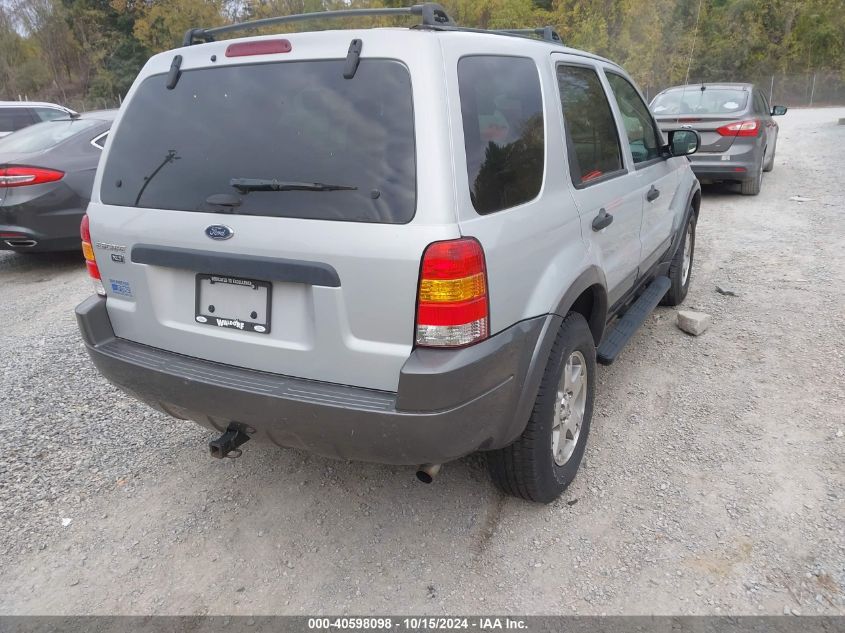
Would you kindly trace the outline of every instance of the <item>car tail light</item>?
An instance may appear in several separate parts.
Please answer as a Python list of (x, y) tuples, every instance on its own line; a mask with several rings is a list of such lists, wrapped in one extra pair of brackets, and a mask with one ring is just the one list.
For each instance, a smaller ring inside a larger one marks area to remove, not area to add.
[(0, 168), (0, 188), (6, 188), (35, 185), (57, 181), (64, 177), (64, 172), (56, 170), (24, 166), (11, 166)]
[(82, 251), (86, 262), (86, 266), (89, 275), (93, 280), (96, 293), (102, 296), (106, 296), (105, 288), (102, 283), (99, 269), (96, 261), (91, 238), (89, 224), (89, 218), (87, 214), (83, 216), (80, 227), (80, 233), (82, 241)]
[(463, 238), (455, 240), (435, 242), (427, 247), (423, 255), (419, 282), (416, 324), (416, 345), (429, 347), (452, 347), (468, 345), (487, 338), (489, 331), (489, 307), (485, 258), (481, 244), (473, 238)]
[(760, 121), (756, 119), (741, 121), (725, 125), (721, 127), (717, 128), (716, 132), (722, 136), (755, 137), (757, 136), (761, 125)]

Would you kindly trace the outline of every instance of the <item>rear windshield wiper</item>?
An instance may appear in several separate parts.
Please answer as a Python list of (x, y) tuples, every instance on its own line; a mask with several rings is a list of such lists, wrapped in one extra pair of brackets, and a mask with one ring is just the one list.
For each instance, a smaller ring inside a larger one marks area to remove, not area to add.
[(357, 190), (359, 187), (312, 182), (279, 181), (275, 179), (260, 179), (234, 178), (230, 180), (230, 185), (240, 192), (245, 193), (253, 191), (326, 191)]

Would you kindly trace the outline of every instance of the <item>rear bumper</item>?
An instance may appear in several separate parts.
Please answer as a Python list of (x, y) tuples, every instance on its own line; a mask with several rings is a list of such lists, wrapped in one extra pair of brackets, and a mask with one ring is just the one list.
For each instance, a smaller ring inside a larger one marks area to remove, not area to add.
[(759, 167), (759, 150), (755, 147), (745, 150), (735, 145), (725, 153), (716, 153), (712, 154), (702, 153), (690, 156), (691, 167), (694, 174), (701, 180), (723, 180), (742, 181), (755, 178)]
[[(84, 212), (83, 206), (77, 206), (80, 200), (74, 199), (69, 206), (62, 204), (51, 206), (54, 201), (47, 197), (47, 201), (34, 200), (24, 204), (8, 206), (0, 205), (0, 236), (0, 250), (12, 250), (38, 252), (80, 250), (79, 226)], [(8, 234), (15, 234), (14, 238), (4, 237)]]
[[(19, 252), (48, 252), (80, 250), (80, 240), (78, 236), (60, 237), (47, 236), (42, 233), (18, 226), (0, 225), (0, 250), (11, 250)], [(82, 216), (80, 213), (80, 222)], [(15, 235), (10, 237), (11, 233)]]
[(120, 388), (150, 405), (177, 418), (191, 420), (218, 431), (224, 431), (231, 422), (239, 422), (253, 429), (252, 437), (286, 447), (300, 448), (329, 457), (405, 465), (446, 462), (478, 450), (497, 449), (511, 443), (524, 428), (548, 353), (549, 332), (561, 321), (554, 314), (524, 321), (479, 344), (459, 350), (416, 349), (403, 367), (397, 394), (259, 372), (196, 359), (116, 338), (107, 314), (105, 298), (91, 297), (77, 307), (76, 316), (88, 351), (101, 373)]

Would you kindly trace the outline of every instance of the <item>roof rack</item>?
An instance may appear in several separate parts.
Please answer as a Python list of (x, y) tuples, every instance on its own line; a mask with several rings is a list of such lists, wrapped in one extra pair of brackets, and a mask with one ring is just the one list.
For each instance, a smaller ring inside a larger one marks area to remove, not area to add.
[(513, 29), (500, 29), (489, 31), (498, 34), (526, 36), (540, 36), (544, 41), (562, 44), (562, 39), (558, 33), (550, 26), (544, 26), (546, 27), (535, 28)]
[(424, 3), (409, 7), (393, 8), (353, 9), (317, 12), (274, 17), (211, 28), (194, 28), (187, 31), (183, 41), (183, 46), (190, 46), (194, 44), (215, 41), (213, 36), (243, 30), (251, 30), (271, 25), (289, 23), (317, 19), (335, 19), (352, 17), (402, 15), (422, 15), (422, 26), (436, 27), (441, 26), (454, 26), (455, 24), (441, 5), (434, 3)]

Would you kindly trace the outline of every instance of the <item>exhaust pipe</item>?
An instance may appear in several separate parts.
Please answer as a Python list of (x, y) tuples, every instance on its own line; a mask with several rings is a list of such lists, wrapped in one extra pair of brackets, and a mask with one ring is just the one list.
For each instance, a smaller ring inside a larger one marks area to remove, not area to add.
[(8, 239), (4, 241), (7, 245), (13, 248), (29, 248), (33, 247), (37, 245), (37, 241), (32, 239)]
[(437, 475), (441, 468), (441, 464), (424, 464), (419, 466), (416, 472), (416, 476), (419, 481), (423, 483), (430, 484)]
[(249, 435), (243, 431), (237, 425), (230, 425), (224, 433), (216, 439), (209, 442), (209, 449), (211, 457), (221, 459), (227, 457), (236, 458), (241, 456), (242, 452), (238, 447), (251, 439)]

